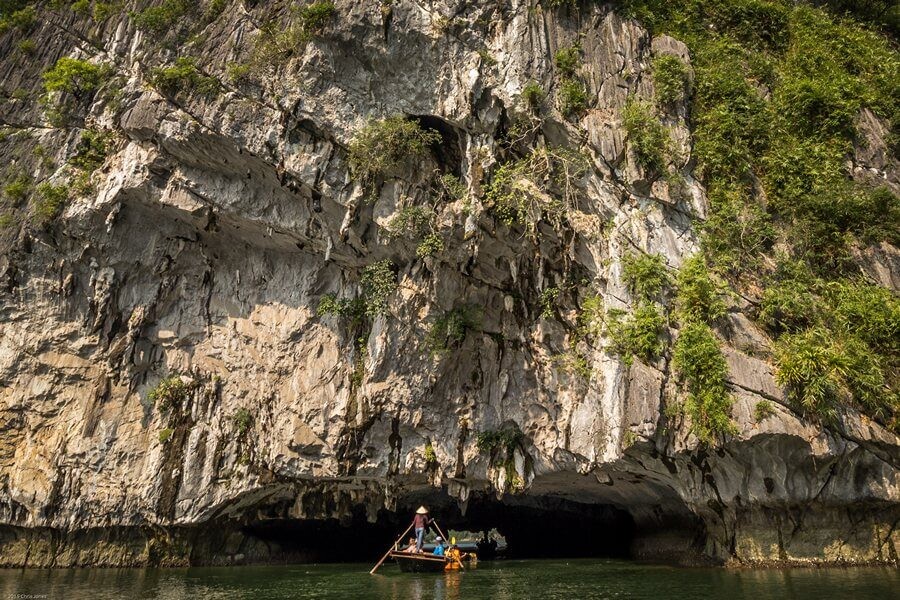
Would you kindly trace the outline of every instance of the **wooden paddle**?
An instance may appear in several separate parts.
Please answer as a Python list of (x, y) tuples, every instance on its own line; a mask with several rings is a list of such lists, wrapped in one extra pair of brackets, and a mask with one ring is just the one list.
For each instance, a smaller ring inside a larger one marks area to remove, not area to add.
[[(446, 536), (441, 530), (437, 523), (433, 519), (433, 523), (438, 532), (445, 541), (449, 544), (450, 540)], [(462, 570), (466, 570), (460, 559), (456, 557), (456, 561), (459, 565)]]
[(407, 534), (412, 528), (414, 524), (410, 524), (408, 528), (404, 532), (395, 542), (373, 568), (370, 572), (370, 574), (374, 574), (376, 570), (377, 570), (390, 554), (391, 552), (396, 546)]

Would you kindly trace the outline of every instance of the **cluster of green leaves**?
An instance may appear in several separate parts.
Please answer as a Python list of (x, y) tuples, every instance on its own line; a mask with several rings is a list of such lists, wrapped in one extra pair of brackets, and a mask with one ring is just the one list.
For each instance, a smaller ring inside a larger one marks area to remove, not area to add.
[(828, 281), (816, 276), (802, 261), (782, 261), (765, 290), (759, 310), (759, 320), (778, 338), (774, 348), (778, 382), (786, 387), (789, 399), (808, 414), (826, 421), (833, 419), (839, 405), (851, 405), (896, 430), (900, 428), (900, 298), (889, 290), (862, 280)]
[(162, 412), (166, 412), (179, 409), (187, 400), (189, 394), (193, 388), (189, 385), (183, 382), (179, 376), (173, 376), (159, 381), (157, 385), (148, 392), (147, 397), (148, 403), (154, 405)]
[(388, 238), (393, 239), (399, 238), (416, 239), (422, 238), (429, 230), (434, 216), (431, 210), (421, 206), (409, 206), (400, 209), (390, 220), (385, 226), (385, 230)]
[(18, 206), (26, 200), (31, 192), (33, 183), (32, 179), (26, 174), (21, 172), (16, 174), (4, 185), (2, 190), (5, 203), (9, 203), (13, 206)]
[(653, 106), (648, 103), (632, 97), (627, 102), (623, 111), (623, 124), (626, 134), (626, 138), (638, 164), (649, 174), (658, 176), (664, 173), (671, 150), (671, 139), (668, 131), (655, 114)]
[(159, 443), (163, 444), (167, 443), (174, 433), (174, 429), (170, 428), (165, 428), (159, 431), (158, 437)]
[(736, 428), (730, 416), (732, 399), (726, 386), (727, 364), (720, 350), (718, 341), (709, 326), (701, 321), (691, 321), (681, 328), (673, 352), (673, 366), (685, 384), (688, 394), (682, 409), (690, 417), (692, 431), (702, 443), (713, 444), (719, 436), (735, 432)]
[(438, 133), (429, 129), (423, 129), (418, 122), (406, 119), (400, 116), (394, 116), (386, 119), (370, 121), (359, 131), (350, 144), (349, 149), (349, 164), (356, 177), (365, 182), (369, 182), (396, 173), (408, 160), (425, 154), (433, 144), (437, 143), (442, 139)]
[(700, 255), (694, 255), (684, 261), (677, 277), (676, 311), (680, 322), (689, 322), (696, 321), (708, 323), (713, 321), (725, 314), (726, 306), (723, 296), (726, 290), (725, 286), (712, 274)]
[(659, 107), (665, 107), (680, 101), (685, 97), (687, 82), (687, 70), (684, 64), (678, 57), (668, 54), (661, 54), (654, 58), (652, 64), (652, 74), (655, 91), (655, 99)]
[(748, 197), (748, 190), (737, 186), (717, 186), (708, 192), (711, 210), (706, 221), (701, 224), (702, 248), (707, 261), (716, 271), (735, 277), (743, 271), (751, 270), (758, 271), (767, 252), (771, 250), (776, 234), (775, 229), (768, 214), (757, 204)]
[(432, 356), (442, 356), (461, 345), (470, 331), (476, 330), (480, 327), (481, 319), (481, 312), (475, 306), (461, 306), (445, 312), (433, 322), (427, 333), (425, 342)]
[(11, 29), (18, 29), (22, 31), (29, 31), (37, 20), (33, 6), (28, 6), (26, 1), (20, 0), (3, 0), (0, 4), (0, 35)]
[(476, 444), (480, 452), (490, 453), (492, 457), (499, 451), (505, 451), (508, 460), (512, 458), (514, 452), (519, 446), (524, 439), (524, 435), (518, 427), (506, 427), (500, 429), (483, 431), (478, 434), (476, 438)]
[(221, 84), (215, 77), (203, 75), (199, 70), (194, 59), (189, 57), (180, 57), (170, 66), (153, 68), (150, 72), (149, 81), (160, 93), (170, 96), (174, 96), (181, 92), (208, 95), (214, 94), (219, 91)]
[(332, 1), (316, 1), (301, 7), (291, 6), (287, 23), (281, 23), (275, 20), (264, 23), (256, 40), (250, 61), (254, 66), (267, 67), (281, 63), (284, 59), (303, 47), (314, 38), (322, 34), (326, 26), (337, 10)]
[(427, 465), (431, 466), (437, 464), (437, 459), (435, 449), (430, 441), (426, 443), (424, 450), (424, 458)]
[(541, 308), (541, 316), (548, 319), (554, 317), (555, 306), (561, 292), (560, 288), (557, 286), (550, 286), (541, 291), (539, 301)]
[(754, 420), (759, 423), (772, 416), (775, 414), (774, 404), (770, 400), (764, 399), (756, 402), (754, 409)]
[(92, 93), (105, 83), (112, 71), (109, 65), (92, 63), (86, 60), (67, 57), (62, 57), (53, 66), (43, 73), (43, 85), (46, 93), (63, 92), (68, 93), (80, 98)]
[[(849, 246), (854, 241), (900, 241), (900, 203), (890, 191), (868, 189), (850, 181), (846, 158), (855, 141), (855, 118), (866, 107), (897, 129), (900, 116), (900, 57), (891, 41), (849, 19), (838, 18), (821, 9), (785, 0), (690, 0), (674, 3), (658, 0), (623, 0), (623, 9), (656, 32), (670, 34), (688, 43), (696, 75), (692, 102), (695, 150), (699, 169), (709, 192), (713, 222), (706, 224), (707, 240), (719, 240), (715, 251), (724, 251), (727, 244), (739, 245), (723, 263), (734, 266), (741, 264), (733, 258), (748, 250), (729, 215), (741, 215), (740, 227), (753, 242), (768, 237), (769, 219), (782, 231), (796, 254), (825, 273), (849, 267)], [(884, 25), (885, 10), (850, 10), (850, 3), (837, 0), (821, 2)], [(766, 212), (757, 206), (746, 211), (733, 204), (761, 205), (759, 190), (765, 192)], [(752, 274), (755, 266), (751, 260), (742, 270)]]
[(186, 0), (165, 0), (162, 4), (148, 7), (142, 11), (129, 14), (138, 29), (154, 35), (163, 35), (179, 25), (192, 9), (192, 4)]
[(642, 254), (628, 255), (622, 261), (622, 278), (633, 298), (637, 301), (651, 301), (658, 300), (662, 292), (671, 282), (664, 257), (659, 254)]
[(252, 415), (248, 409), (241, 407), (232, 416), (232, 421), (239, 436), (245, 435), (249, 430), (252, 425), (253, 419)]
[(584, 110), (588, 104), (588, 97), (584, 84), (578, 74), (581, 64), (580, 53), (581, 49), (577, 44), (559, 49), (554, 56), (554, 60), (559, 76), (559, 82), (557, 97), (560, 112), (567, 117), (576, 115)]
[(316, 312), (318, 316), (325, 316), (327, 315), (340, 316), (358, 324), (364, 319), (366, 313), (365, 308), (365, 303), (363, 298), (339, 298), (334, 294), (324, 294), (321, 299)]
[(418, 257), (423, 259), (429, 256), (435, 256), (439, 255), (444, 251), (445, 247), (444, 241), (440, 234), (436, 232), (431, 232), (424, 237), (418, 245), (416, 249), (416, 253)]
[(373, 317), (386, 312), (389, 298), (396, 290), (398, 286), (392, 263), (388, 258), (375, 262), (365, 267), (361, 277), (361, 282), (365, 306), (365, 312), (368, 316)]
[(631, 315), (619, 309), (612, 309), (607, 312), (605, 333), (611, 341), (611, 350), (623, 358), (626, 365), (631, 365), (635, 356), (645, 362), (650, 362), (663, 353), (666, 347), (665, 342), (662, 337), (666, 327), (666, 319), (659, 307), (654, 303), (645, 301), (638, 304)]
[(701, 255), (695, 255), (685, 260), (678, 274), (675, 313), (681, 325), (673, 352), (673, 366), (688, 394), (682, 408), (690, 419), (692, 431), (702, 443), (713, 444), (719, 437), (736, 432), (736, 427), (731, 418), (732, 398), (727, 387), (727, 364), (710, 323), (725, 314), (726, 307), (723, 297), (724, 287), (710, 272)]
[(92, 173), (103, 164), (112, 149), (116, 134), (108, 130), (86, 129), (82, 133), (73, 155), (68, 161), (69, 165), (86, 173)]
[(496, 170), (490, 182), (485, 189), (484, 200), (488, 209), (507, 225), (524, 224), (534, 232), (538, 221), (543, 220), (559, 226), (565, 218), (568, 210), (574, 207), (581, 192), (575, 184), (588, 169), (587, 159), (579, 153), (570, 149), (539, 147), (522, 159), (506, 162)]
[(53, 185), (48, 182), (44, 182), (37, 186), (32, 203), (32, 212), (35, 223), (40, 226), (46, 226), (60, 214), (68, 201), (69, 193), (68, 187), (64, 185), (57, 186)]
[(536, 112), (540, 109), (543, 104), (546, 94), (542, 86), (534, 80), (529, 80), (523, 88), (521, 95), (522, 100), (529, 109)]

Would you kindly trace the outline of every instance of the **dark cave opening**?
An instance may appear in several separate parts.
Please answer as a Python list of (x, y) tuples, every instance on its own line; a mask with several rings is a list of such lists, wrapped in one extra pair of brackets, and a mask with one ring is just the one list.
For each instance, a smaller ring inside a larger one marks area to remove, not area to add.
[(607, 504), (585, 504), (545, 496), (530, 504), (499, 501), (494, 496), (480, 496), (469, 499), (465, 514), (453, 500), (433, 497), (407, 499), (393, 512), (381, 510), (375, 523), (369, 521), (362, 506), (354, 508), (352, 514), (341, 520), (270, 519), (248, 524), (241, 529), (242, 534), (267, 549), (272, 561), (289, 562), (353, 562), (377, 560), (409, 525), (416, 507), (421, 503), (429, 505), (438, 525), (443, 531), (472, 532), (472, 538), (478, 539), (483, 531), (496, 529), (506, 540), (503, 556), (510, 558), (572, 558), (576, 557), (631, 558), (636, 526), (629, 512)]

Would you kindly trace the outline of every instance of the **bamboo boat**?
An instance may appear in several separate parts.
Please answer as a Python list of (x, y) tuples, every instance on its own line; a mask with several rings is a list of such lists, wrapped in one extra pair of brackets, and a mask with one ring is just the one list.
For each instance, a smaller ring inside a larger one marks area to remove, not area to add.
[(403, 572), (437, 572), (445, 570), (448, 560), (443, 556), (437, 556), (432, 554), (395, 551), (391, 551), (390, 556), (398, 565)]

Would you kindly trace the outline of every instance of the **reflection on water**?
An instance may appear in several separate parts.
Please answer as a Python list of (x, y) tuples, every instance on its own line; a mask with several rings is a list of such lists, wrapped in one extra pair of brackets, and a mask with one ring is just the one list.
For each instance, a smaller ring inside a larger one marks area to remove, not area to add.
[(662, 600), (717, 598), (762, 600), (772, 598), (819, 600), (834, 597), (853, 599), (877, 599), (900, 598), (900, 571), (891, 568), (756, 570), (688, 569), (615, 561), (585, 560), (496, 561), (462, 572), (431, 574), (403, 574), (393, 565), (385, 565), (375, 577), (368, 574), (369, 565), (311, 565), (262, 567), (153, 569), (0, 570), (0, 594), (4, 598), (24, 598), (107, 600), (159, 598), (163, 600), (286, 599), (460, 600), (593, 599), (624, 598)]

